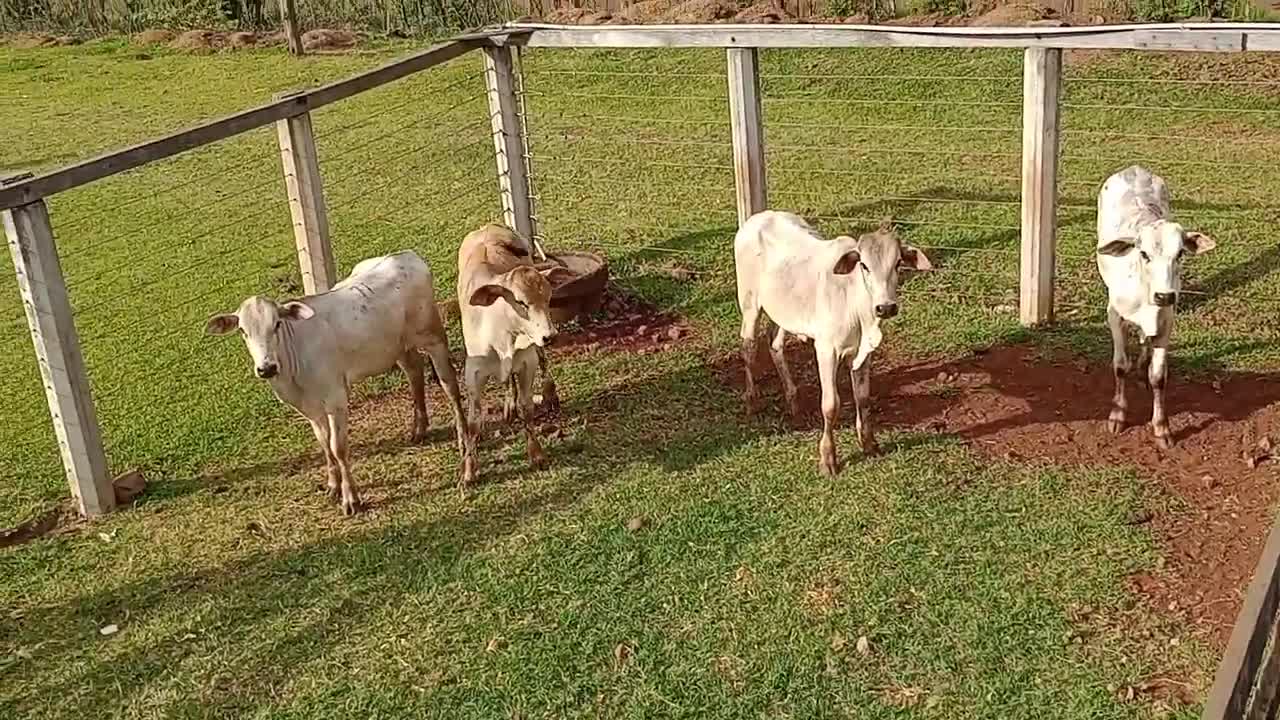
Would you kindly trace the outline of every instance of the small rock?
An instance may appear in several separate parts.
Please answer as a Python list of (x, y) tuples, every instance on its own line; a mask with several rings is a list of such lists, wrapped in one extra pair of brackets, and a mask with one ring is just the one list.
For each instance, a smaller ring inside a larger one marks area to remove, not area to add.
[(626, 529), (630, 532), (637, 532), (645, 527), (645, 519), (641, 516), (635, 516), (628, 520), (625, 525)]
[(832, 637), (830, 642), (832, 650), (836, 652), (841, 652), (847, 645), (847, 640), (842, 634), (837, 634)]
[(649, 327), (646, 325), (641, 325), (636, 329), (635, 334), (637, 336), (644, 336), (648, 333)]
[(505, 639), (500, 636), (491, 639), (486, 646), (486, 652), (493, 653), (500, 651), (505, 647), (506, 643)]
[(112, 531), (111, 533), (104, 532), (98, 533), (98, 537), (104, 542), (108, 543), (113, 541), (116, 531)]
[(868, 656), (871, 651), (871, 647), (869, 639), (865, 636), (861, 636), (857, 639), (855, 647), (858, 653), (863, 656)]
[(1222, 384), (1220, 380), (1214, 380), (1211, 382), (1211, 386), (1214, 392), (1221, 395), (1222, 389)]
[(115, 624), (110, 624), (100, 628), (99, 631), (100, 635), (105, 636), (110, 636), (115, 634), (119, 632), (119, 627)]
[(679, 326), (673, 326), (667, 330), (667, 337), (672, 340), (678, 340), (684, 335), (684, 329)]
[(1219, 483), (1216, 478), (1210, 475), (1204, 475), (1201, 479), (1201, 483), (1206, 490), (1216, 488)]
[(948, 379), (948, 374), (944, 371), (940, 371), (934, 380), (938, 383), (945, 383)]
[(1150, 510), (1142, 509), (1133, 514), (1130, 519), (1130, 524), (1135, 525), (1141, 525), (1150, 522), (1153, 518), (1153, 514)]

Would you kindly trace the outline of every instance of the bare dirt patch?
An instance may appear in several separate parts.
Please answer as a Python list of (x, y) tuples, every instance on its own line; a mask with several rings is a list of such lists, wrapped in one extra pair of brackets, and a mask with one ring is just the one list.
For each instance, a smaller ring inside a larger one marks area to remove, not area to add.
[(610, 288), (603, 299), (601, 312), (594, 316), (582, 319), (575, 327), (565, 329), (556, 339), (553, 353), (571, 355), (601, 351), (617, 351), (644, 354), (666, 350), (690, 338), (690, 329), (683, 319), (674, 314), (660, 311), (653, 306)]
[[(1253, 468), (1248, 460), (1261, 437), (1280, 434), (1280, 377), (1257, 373), (1230, 373), (1209, 382), (1179, 378), (1175, 364), (1166, 397), (1176, 445), (1170, 452), (1158, 450), (1144, 421), (1150, 417), (1150, 394), (1143, 384), (1130, 386), (1130, 427), (1116, 437), (1105, 429), (1113, 386), (1110, 368), (1077, 360), (1046, 360), (1029, 346), (1010, 346), (980, 352), (956, 361), (913, 363), (877, 361), (871, 382), (876, 421), (881, 425), (955, 434), (984, 454), (1007, 461), (1072, 466), (1116, 465), (1133, 468), (1155, 497), (1176, 500), (1144, 511), (1132, 522), (1150, 525), (1168, 560), (1164, 567), (1132, 577), (1131, 585), (1159, 611), (1189, 624), (1189, 631), (1224, 647), (1280, 497), (1280, 464), (1268, 459)], [(811, 346), (795, 345), (788, 348), (807, 424), (818, 425), (820, 401)], [(755, 362), (762, 391), (775, 400), (764, 411), (782, 413), (776, 376), (766, 356)], [(733, 357), (721, 365), (721, 377), (738, 388), (744, 376), (740, 358)], [(842, 399), (851, 404), (847, 373), (842, 373)]]

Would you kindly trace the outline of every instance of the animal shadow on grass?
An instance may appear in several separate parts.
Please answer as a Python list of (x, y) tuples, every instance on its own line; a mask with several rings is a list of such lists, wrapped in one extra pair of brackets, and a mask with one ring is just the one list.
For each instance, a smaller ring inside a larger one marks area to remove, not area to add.
[[(216, 677), (198, 699), (202, 712), (248, 714), (278, 702), (279, 689), (290, 682), (295, 668), (351, 644), (384, 609), (406, 603), (405, 596), (443, 591), (464, 572), (460, 559), (519, 531), (532, 517), (569, 510), (597, 488), (617, 480), (619, 463), (652, 462), (671, 470), (687, 469), (730, 451), (758, 435), (757, 429), (735, 423), (736, 407), (707, 368), (692, 360), (687, 368), (586, 396), (567, 397), (563, 417), (590, 415), (590, 439), (575, 453), (558, 441), (547, 443), (553, 469), (562, 470), (517, 493), (485, 493), (483, 511), (462, 511), (431, 519), (387, 524), (312, 541), (284, 552), (263, 549), (206, 570), (167, 572), (88, 586), (71, 600), (35, 607), (0, 631), (0, 643), (17, 645), (34, 637), (46, 641), (33, 663), (47, 663), (50, 673), (35, 669), (27, 677), (26, 709), (57, 707), (68, 716), (124, 713), (133, 697), (165, 698), (155, 710), (162, 715), (181, 715), (195, 699), (146, 693), (150, 684), (167, 682), (176, 664), (192, 654), (213, 657), (224, 647), (244, 650), (214, 670)], [(121, 637), (150, 623), (168, 622), (169, 628), (148, 627), (146, 641), (117, 652), (85, 653), (85, 636), (122, 617)], [(278, 470), (279, 464), (260, 464), (230, 472), (241, 482)], [(365, 445), (359, 453), (393, 452), (405, 442), (397, 437)], [(190, 623), (172, 621), (190, 607), (206, 608)], [(121, 693), (86, 694), (89, 687), (121, 687)], [(245, 543), (260, 542), (261, 527), (248, 529)], [(532, 473), (522, 462), (514, 472)], [(74, 673), (51, 672), (75, 665)], [(342, 588), (359, 588), (359, 592), (335, 592)]]
[[(1133, 380), (1128, 385), (1128, 428), (1117, 437), (1105, 429), (1115, 383), (1109, 361), (1091, 361), (1078, 357), (1051, 357), (1033, 342), (991, 346), (957, 358), (916, 362), (872, 356), (872, 419), (878, 427), (893, 426), (959, 435), (975, 442), (1018, 446), (1017, 454), (1026, 457), (1043, 456), (1084, 463), (1111, 460), (1122, 464), (1136, 456), (1155, 458), (1158, 454), (1146, 425), (1151, 413), (1150, 390), (1143, 381)], [(1280, 373), (1222, 371), (1213, 353), (1183, 358), (1195, 368), (1184, 372), (1175, 350), (1166, 401), (1176, 446), (1167, 457), (1191, 456), (1220, 444), (1210, 455), (1238, 459), (1243, 421), (1273, 423), (1268, 407), (1280, 400)], [(803, 411), (799, 427), (820, 428), (820, 392), (811, 344), (792, 341), (786, 351)], [(762, 413), (786, 413), (773, 363), (762, 350), (753, 364), (764, 401)], [(728, 385), (741, 389), (744, 372), (741, 359), (729, 356), (717, 371)], [(837, 374), (842, 404), (841, 423), (852, 422), (853, 408), (847, 371)], [(1264, 346), (1265, 342), (1228, 344), (1215, 351), (1223, 356)], [(1089, 331), (1094, 343), (1110, 343), (1106, 330)]]

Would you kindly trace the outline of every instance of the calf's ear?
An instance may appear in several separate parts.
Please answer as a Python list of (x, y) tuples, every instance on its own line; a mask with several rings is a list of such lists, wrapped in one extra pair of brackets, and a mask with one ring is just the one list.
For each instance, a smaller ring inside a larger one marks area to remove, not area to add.
[(931, 262), (923, 252), (913, 246), (903, 244), (900, 250), (900, 265), (903, 267), (923, 271), (932, 270), (933, 266)]
[(1190, 231), (1183, 234), (1183, 246), (1186, 251), (1195, 254), (1202, 254), (1216, 248), (1216, 241), (1209, 236), (1198, 232)]
[(213, 335), (224, 335), (234, 331), (239, 327), (238, 316), (233, 314), (220, 314), (212, 317), (206, 322), (205, 330), (206, 334)]
[(849, 250), (840, 256), (833, 269), (834, 273), (840, 275), (851, 273), (856, 267), (860, 261), (860, 253), (856, 250)]
[(1118, 257), (1125, 255), (1135, 247), (1135, 240), (1132, 238), (1123, 238), (1114, 240), (1102, 246), (1097, 248), (1096, 252), (1101, 255), (1106, 255)]
[(514, 297), (508, 289), (500, 285), (491, 283), (480, 287), (474, 291), (469, 300), (471, 306), (490, 306), (499, 299), (506, 299), (509, 303)]
[(280, 313), (281, 317), (291, 320), (306, 320), (312, 318), (315, 314), (314, 310), (304, 303), (296, 301), (292, 301), (284, 304), (280, 307)]

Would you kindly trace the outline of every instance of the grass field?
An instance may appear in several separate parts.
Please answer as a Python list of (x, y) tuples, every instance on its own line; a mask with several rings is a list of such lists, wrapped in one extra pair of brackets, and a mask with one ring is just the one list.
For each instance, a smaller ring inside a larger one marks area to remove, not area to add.
[[(1202, 692), (1217, 659), (1208, 647), (1142, 608), (1123, 581), (1160, 563), (1153, 538), (1129, 518), (1152, 499), (1125, 469), (1068, 470), (990, 461), (946, 436), (888, 431), (886, 457), (861, 461), (850, 431), (840, 436), (848, 469), (833, 481), (814, 473), (815, 433), (790, 431), (773, 410), (750, 422), (710, 361), (732, 354), (737, 338), (730, 245), (735, 218), (721, 52), (535, 52), (525, 62), (539, 215), (549, 246), (605, 249), (621, 287), (691, 319), (694, 339), (669, 353), (578, 355), (557, 365), (567, 407), (548, 471), (528, 472), (519, 439), (509, 433), (485, 451), (503, 460), (468, 503), (452, 492), (459, 463), (443, 429), (428, 446), (405, 446), (408, 404), (398, 377), (371, 383), (355, 424), (356, 472), (371, 510), (347, 521), (313, 489), (321, 477), (308, 430), (253, 380), (240, 343), (202, 337), (202, 320), (255, 292), (291, 294), (299, 285), (274, 136), (269, 128), (53, 198), (50, 205), (113, 469), (142, 468), (152, 483), (139, 506), (74, 533), (0, 551), (0, 717), (895, 717), (1110, 718), (1196, 715), (1193, 705), (1126, 699), (1125, 688), (1168, 675)], [(890, 211), (941, 270), (909, 279), (888, 345), (896, 355), (935, 357), (1026, 337), (1016, 324), (1020, 55), (1006, 51), (766, 52), (763, 57), (772, 203), (805, 212), (829, 231), (865, 228)], [(1072, 58), (1065, 95), (1059, 326), (1032, 339), (1094, 359), (1110, 357), (1090, 252), (1093, 192), (1106, 173), (1140, 159), (1170, 178), (1182, 217), (1219, 239), (1219, 249), (1188, 267), (1195, 295), (1177, 325), (1175, 373), (1276, 367), (1279, 323), (1262, 297), (1276, 294), (1275, 206), (1279, 112), (1275, 64), (1262, 60), (1114, 56)], [(454, 251), (463, 233), (498, 213), (479, 58), (472, 57), (318, 112), (315, 121), (340, 273), (370, 254), (411, 246), (432, 261), (441, 295), (452, 295)], [(10, 141), (3, 168), (49, 167), (375, 65), (407, 48), (295, 60), (270, 51), (196, 57), (106, 42), (72, 49), (0, 52), (0, 133)], [(0, 295), (0, 527), (15, 525), (66, 495), (13, 280)]]

